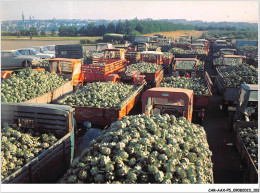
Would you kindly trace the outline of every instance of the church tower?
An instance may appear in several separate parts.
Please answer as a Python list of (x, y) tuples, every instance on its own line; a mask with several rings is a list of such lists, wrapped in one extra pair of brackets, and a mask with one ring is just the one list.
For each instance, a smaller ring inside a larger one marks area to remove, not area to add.
[(23, 11), (22, 14), (22, 21), (24, 22), (25, 21)]

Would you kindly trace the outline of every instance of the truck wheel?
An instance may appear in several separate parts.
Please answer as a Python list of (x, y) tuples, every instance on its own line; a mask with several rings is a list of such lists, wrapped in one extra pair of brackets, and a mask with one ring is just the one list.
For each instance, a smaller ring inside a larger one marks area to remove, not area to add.
[(24, 61), (22, 64), (22, 65), (24, 68), (28, 68), (32, 66), (30, 61)]

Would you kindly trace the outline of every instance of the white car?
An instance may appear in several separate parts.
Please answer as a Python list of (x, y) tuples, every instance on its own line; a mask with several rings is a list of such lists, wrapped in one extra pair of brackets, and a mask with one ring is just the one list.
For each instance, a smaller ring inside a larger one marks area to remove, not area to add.
[(55, 53), (55, 45), (46, 45), (45, 47), (50, 51), (54, 51)]
[(51, 54), (55, 55), (55, 51), (49, 51), (48, 48), (47, 48), (44, 46), (33, 46), (29, 48), (35, 48), (36, 49), (41, 53)]
[(37, 58), (39, 57), (27, 56), (22, 55), (16, 50), (3, 50), (5, 51), (1, 51), (1, 70), (7, 70), (20, 68), (24, 68), (31, 67), (32, 65), (32, 63), (36, 62), (41, 59)]
[(51, 54), (40, 53), (37, 49), (33, 48), (25, 48), (21, 49), (16, 50), (22, 55), (28, 55), (40, 58), (41, 59), (54, 58), (54, 56), (55, 55)]

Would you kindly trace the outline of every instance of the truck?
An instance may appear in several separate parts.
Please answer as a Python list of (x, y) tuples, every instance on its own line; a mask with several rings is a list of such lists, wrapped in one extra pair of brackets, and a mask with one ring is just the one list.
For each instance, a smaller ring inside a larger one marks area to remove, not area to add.
[(214, 44), (213, 45), (213, 54), (217, 52), (219, 52), (220, 49), (227, 48), (235, 49), (235, 45), (233, 45), (229, 43), (225, 40), (215, 40)]
[(136, 42), (132, 43), (129, 47), (128, 45), (127, 50), (125, 54), (126, 60), (130, 62), (128, 63), (131, 64), (138, 62), (140, 59), (140, 52), (147, 51), (148, 51), (148, 47), (149, 47), (148, 43), (142, 42)]
[(140, 61), (146, 62), (149, 63), (154, 63), (160, 65), (164, 64), (163, 63), (163, 62), (162, 58), (163, 54), (162, 52), (154, 51), (144, 51), (140, 53)]
[(185, 117), (188, 121), (192, 122), (193, 104), (193, 99), (194, 95), (192, 90), (185, 89), (179, 88), (175, 88), (159, 87), (157, 88), (152, 88), (144, 92), (142, 96), (142, 113), (154, 115), (155, 114), (165, 114), (165, 113), (169, 114), (174, 115), (178, 118), (179, 117)]
[(209, 48), (208, 42), (209, 44), (208, 40), (202, 39), (198, 39), (194, 41), (196, 44), (203, 44), (204, 47)]
[(198, 59), (194, 58), (175, 58), (174, 60), (173, 67), (173, 71), (175, 74), (177, 71), (180, 76), (186, 76), (190, 77), (193, 73), (195, 75), (197, 71), (196, 69), (200, 61)]
[(239, 88), (233, 87), (225, 87), (224, 84), (224, 76), (220, 69), (218, 68), (216, 68), (217, 74), (215, 81), (215, 83), (222, 97), (222, 109), (223, 111), (227, 111), (229, 106), (233, 106), (233, 107), (237, 105), (238, 104), (239, 92)]
[(246, 128), (250, 127), (251, 128), (255, 127), (258, 128), (258, 124), (257, 120), (256, 122), (248, 121), (250, 122), (240, 121), (234, 125), (234, 132), (233, 130), (235, 141), (235, 145), (238, 152), (242, 161), (242, 167), (244, 171), (243, 182), (246, 183), (257, 183), (258, 181), (258, 168), (254, 162), (240, 134), (239, 133), (239, 129), (242, 128)]
[(221, 57), (217, 58), (213, 60), (213, 68), (215, 71), (218, 67), (222, 66), (235, 65), (245, 63), (246, 59), (246, 57), (245, 56), (237, 55), (224, 55)]
[[(163, 66), (160, 65), (157, 71), (155, 72), (142, 72), (139, 74), (145, 76), (145, 79), (147, 83), (147, 88), (156, 87), (158, 87), (163, 79), (164, 75)], [(122, 76), (122, 72), (121, 73), (120, 71), (119, 76)], [(142, 63), (143, 62), (139, 63), (142, 64)], [(157, 65), (156, 63), (155, 65)]]
[(75, 141), (74, 134), (75, 121), (73, 117), (74, 109), (67, 106), (45, 104), (11, 103), (1, 103), (1, 123), (2, 127), (6, 123), (28, 129), (36, 130), (40, 132), (52, 132), (58, 140), (55, 143), (33, 158), (27, 163), (3, 179), (1, 183), (5, 184), (40, 183), (56, 183), (64, 174), (71, 164), (74, 157), (74, 145)]
[[(193, 94), (193, 121), (197, 123), (201, 123), (203, 120), (205, 113), (205, 109), (208, 109), (210, 104), (212, 93), (211, 91), (213, 84), (207, 72), (206, 72), (201, 76), (196, 76), (201, 78), (205, 81), (206, 85), (206, 88), (208, 92), (207, 93), (209, 94)], [(171, 87), (166, 87), (169, 88)], [(177, 88), (179, 87), (174, 87)]]
[(117, 72), (129, 63), (126, 59), (125, 54), (126, 53), (124, 49), (119, 49), (116, 48), (112, 49), (106, 49), (105, 48), (104, 53), (102, 58), (93, 58), (92, 63), (87, 65), (82, 65), (82, 71), (84, 75), (84, 82), (91, 82), (106, 81), (111, 80), (111, 76), (112, 78), (113, 76), (112, 81), (116, 81), (117, 77)]
[(51, 73), (56, 74), (57, 74), (65, 79), (67, 79), (72, 80), (73, 84), (73, 86), (83, 85), (84, 75), (82, 72), (82, 69), (83, 63), (81, 59), (60, 58), (59, 58), (49, 59), (49, 69)]
[(241, 84), (239, 92), (239, 97), (238, 99), (239, 101), (236, 107), (236, 111), (234, 112), (233, 123), (233, 128), (237, 127), (235, 125), (239, 122), (257, 122), (258, 120), (258, 85), (256, 84)]
[(236, 49), (228, 48), (223, 48), (219, 50), (220, 51), (216, 53), (216, 57), (223, 57), (225, 55), (237, 55), (237, 50)]
[[(110, 125), (111, 123), (116, 121), (124, 116), (126, 116), (138, 101), (144, 87), (146, 83), (142, 81), (138, 86), (136, 91), (124, 101), (123, 102), (120, 107), (114, 108), (105, 108), (99, 107), (101, 108), (94, 107), (82, 106), (78, 106), (70, 105), (75, 109), (75, 113), (74, 116), (78, 124), (79, 123), (85, 123), (83, 122), (88, 121), (92, 124), (100, 126), (103, 128), (103, 126)], [(118, 83), (113, 83), (116, 84)]]

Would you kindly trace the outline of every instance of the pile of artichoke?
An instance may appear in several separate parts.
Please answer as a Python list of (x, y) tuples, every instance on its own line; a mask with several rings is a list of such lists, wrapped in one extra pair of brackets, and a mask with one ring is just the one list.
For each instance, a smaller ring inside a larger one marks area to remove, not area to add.
[(196, 124), (192, 124), (182, 117), (176, 119), (176, 116), (166, 114), (162, 115), (146, 115), (126, 116), (116, 122), (112, 123), (110, 128), (102, 131), (101, 135), (90, 143), (90, 147), (86, 149), (81, 155), (73, 161), (70, 168), (60, 180), (59, 183), (103, 183), (128, 184), (132, 183), (139, 184), (157, 183), (174, 184), (191, 184), (212, 183), (212, 170), (213, 164), (211, 160), (212, 153), (209, 149), (204, 128)]
[(177, 45), (189, 45), (192, 44), (186, 41), (180, 41), (177, 43), (174, 44)]
[(244, 144), (245, 144), (246, 148), (256, 167), (257, 169), (258, 167), (258, 128), (254, 127), (253, 128), (249, 127), (247, 128), (238, 128), (239, 135), (240, 135), (242, 139)]
[(197, 50), (186, 50), (179, 48), (173, 48), (168, 51), (170, 52), (174, 55), (179, 54), (207, 54), (207, 52), (201, 49)]
[(204, 62), (200, 61), (199, 61), (197, 65), (196, 69), (202, 71), (204, 70)]
[(219, 58), (214, 59), (214, 63), (217, 65), (233, 65), (231, 66), (242, 64), (242, 63), (241, 59), (237, 58), (224, 58), (224, 59), (223, 61), (223, 57), (219, 57)]
[(8, 79), (3, 79), (1, 83), (1, 101), (4, 102), (11, 102), (16, 103), (23, 102), (28, 100), (42, 95), (48, 92), (52, 91), (62, 85), (69, 80), (65, 80), (60, 76), (44, 71), (36, 71), (29, 69), (26, 70), (21, 72), (17, 74), (13, 73)]
[(15, 125), (9, 126), (8, 124), (4, 124), (4, 126), (1, 130), (1, 180), (12, 174), (14, 172), (30, 161), (46, 149), (47, 149), (57, 141), (57, 138), (53, 134), (45, 133), (40, 133), (31, 129), (24, 129), (20, 128)]
[(193, 90), (195, 96), (196, 95), (209, 95), (209, 93), (205, 80), (200, 78), (194, 78), (180, 77), (176, 77), (170, 76), (172, 77), (168, 77), (164, 78), (160, 85), (160, 87), (168, 87), (181, 88)]
[(239, 49), (240, 51), (249, 52), (250, 53), (257, 52), (258, 48), (257, 46), (240, 46)]
[(258, 84), (258, 72), (256, 68), (250, 65), (246, 64), (238, 64), (240, 65), (230, 66), (222, 66), (218, 69), (223, 73), (224, 77), (223, 78), (224, 87), (231, 87), (236, 88), (240, 87), (241, 84)]
[(92, 52), (87, 52), (85, 58), (85, 59), (90, 60), (92, 60), (94, 58), (99, 58), (103, 57), (104, 53), (102, 52), (96, 52), (90, 53)]
[(173, 54), (169, 52), (163, 52), (163, 54), (162, 58), (171, 59), (173, 56)]
[(139, 63), (133, 64), (127, 67), (127, 71), (130, 72), (137, 71), (143, 73), (156, 73), (161, 67), (161, 66), (154, 63), (150, 63), (143, 62)]
[(32, 66), (41, 67), (45, 67), (49, 66), (49, 60), (45, 60), (43, 59), (41, 60), (33, 60), (32, 62)]
[(132, 85), (124, 84), (124, 83), (102, 82), (95, 82), (81, 88), (81, 89), (74, 93), (70, 95), (68, 95), (58, 101), (58, 104), (65, 105), (80, 106), (84, 106), (102, 108), (113, 108), (120, 107), (121, 104), (135, 92), (138, 88), (136, 88)]
[(194, 68), (196, 63), (195, 61), (188, 61), (182, 60), (184, 61), (176, 61), (176, 65), (175, 63), (176, 67), (176, 70), (181, 69), (188, 69), (186, 70), (191, 69), (189, 70), (194, 69), (195, 70), (195, 68)]
[(173, 48), (168, 51), (171, 52), (173, 55), (178, 54), (185, 54), (185, 50), (180, 48)]

